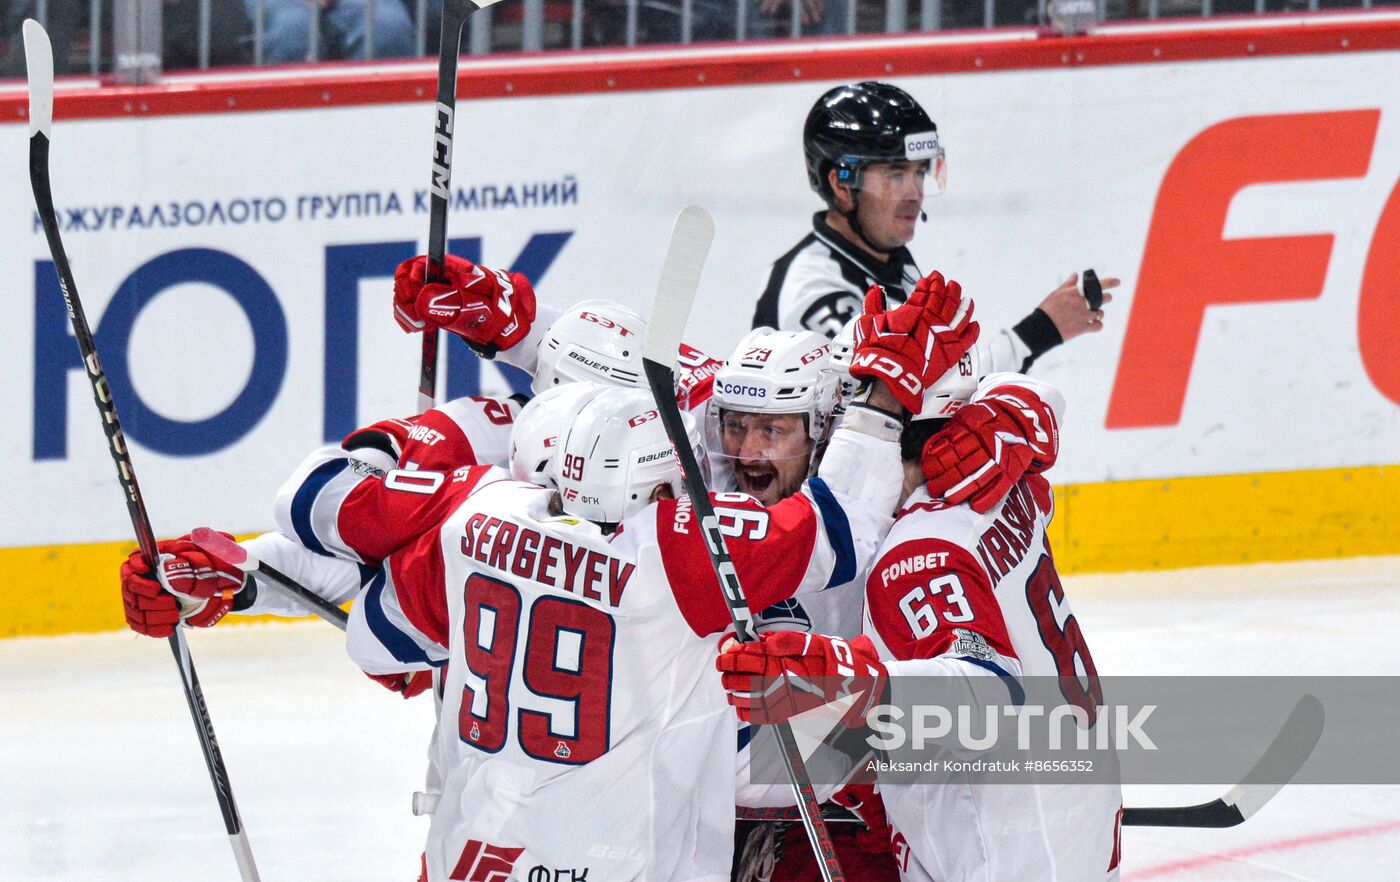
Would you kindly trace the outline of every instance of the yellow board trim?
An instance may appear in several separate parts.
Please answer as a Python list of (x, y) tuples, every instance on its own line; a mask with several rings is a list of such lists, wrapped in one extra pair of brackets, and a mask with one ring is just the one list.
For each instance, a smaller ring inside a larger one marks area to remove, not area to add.
[(1400, 465), (1068, 485), (1056, 490), (1056, 512), (1048, 531), (1060, 573), (1115, 572), (1344, 557), (1400, 554)]
[[(1116, 572), (1326, 558), (1400, 554), (1400, 465), (1081, 484), (1058, 488), (1050, 538), (1061, 573)], [(0, 609), (0, 637), (39, 636), (124, 629), (117, 570), (134, 546), (133, 542), (0, 549), (0, 567), (9, 586)], [(265, 620), (233, 616), (225, 622)]]
[[(0, 572), (4, 572), (9, 586), (0, 609), (0, 638), (119, 631), (125, 628), (119, 585), (119, 567), (136, 548), (135, 541), (126, 542), (30, 547), (0, 548)], [(219, 624), (288, 621), (282, 616), (228, 616)]]

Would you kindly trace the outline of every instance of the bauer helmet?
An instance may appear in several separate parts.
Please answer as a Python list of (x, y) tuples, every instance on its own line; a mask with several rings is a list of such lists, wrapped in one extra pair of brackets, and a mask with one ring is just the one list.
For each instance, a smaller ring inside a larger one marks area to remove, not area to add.
[[(641, 389), (603, 388), (585, 402), (570, 425), (562, 429), (559, 446), (549, 465), (549, 472), (559, 492), (564, 512), (597, 523), (614, 524), (650, 505), (654, 487), (666, 483), (677, 497), (684, 491), (681, 467), (650, 393)], [(683, 412), (681, 417), (698, 460), (699, 435), (692, 418)]]
[(549, 462), (558, 446), (558, 437), (563, 428), (571, 424), (579, 411), (602, 387), (590, 382), (571, 382), (545, 390), (526, 404), (515, 421), (510, 436), (510, 471), (514, 480), (547, 486), (554, 486), (548, 471)]
[(586, 380), (610, 385), (637, 387), (642, 385), (641, 341), (646, 325), (645, 320), (626, 306), (604, 300), (585, 300), (572, 307), (553, 323), (539, 344), (538, 362), (531, 388), (536, 393), (573, 381)]
[(715, 469), (721, 484), (738, 486), (737, 462), (791, 460), (795, 455), (789, 440), (775, 427), (766, 427), (767, 436), (754, 432), (748, 424), (757, 416), (800, 414), (803, 418), (803, 431), (808, 442), (803, 451), (809, 467), (817, 451), (829, 435), (837, 396), (837, 374), (830, 369), (831, 344), (822, 336), (810, 331), (776, 331), (770, 328), (758, 328), (743, 337), (723, 367), (716, 372), (706, 415), (706, 448), (713, 461), (724, 461), (730, 469)]
[(935, 184), (932, 196), (942, 192), (946, 186), (946, 162), (935, 124), (915, 99), (899, 87), (877, 81), (865, 81), (832, 88), (818, 100), (809, 113), (804, 126), (803, 141), (810, 186), (831, 205), (834, 196), (827, 171), (835, 168), (841, 182), (858, 190), (861, 186), (864, 167), (876, 162), (929, 161), (929, 173)]

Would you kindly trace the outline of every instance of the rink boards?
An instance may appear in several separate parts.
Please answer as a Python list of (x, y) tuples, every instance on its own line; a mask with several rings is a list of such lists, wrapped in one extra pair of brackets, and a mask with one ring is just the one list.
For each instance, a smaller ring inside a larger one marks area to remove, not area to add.
[[(1071, 271), (1087, 267), (1125, 279), (1102, 333), (1073, 340), (1034, 367), (1067, 394), (1054, 543), (1064, 571), (1106, 571), (1400, 552), (1400, 190), (1400, 17), (1378, 14), (1110, 28), (1091, 38), (1062, 40), (1019, 31), (463, 61), (449, 232), (459, 253), (530, 273), (546, 303), (608, 296), (647, 311), (671, 216), (688, 201), (708, 207), (719, 228), (688, 337), (719, 354), (745, 330), (769, 263), (799, 239), (817, 202), (806, 186), (798, 135), (807, 107), (831, 83), (858, 78), (889, 78), (914, 92), (938, 123), (950, 162), (949, 186), (911, 247), (920, 264), (962, 281), (988, 333), (1018, 319)], [(275, 489), (305, 451), (371, 420), (413, 412), (417, 343), (394, 327), (386, 307), (393, 265), (424, 248), (433, 69), (417, 62), (178, 80), (156, 89), (93, 91), (80, 80), (59, 88), (51, 165), (64, 236), (158, 533), (173, 536), (203, 523), (246, 534), (269, 528)], [(11, 468), (0, 560), (18, 591), (0, 636), (116, 628), (115, 571), (130, 532), (27, 189), (23, 90), (0, 92), (0, 155), (7, 156), (0, 248), (10, 294), (0, 400), (11, 426), (0, 440)], [(455, 347), (445, 367), (449, 394), (504, 390), (505, 380)]]

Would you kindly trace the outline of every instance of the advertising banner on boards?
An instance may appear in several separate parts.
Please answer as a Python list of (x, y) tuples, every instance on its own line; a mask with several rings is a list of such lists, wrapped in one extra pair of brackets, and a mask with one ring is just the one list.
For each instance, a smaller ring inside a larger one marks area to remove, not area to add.
[[(1100, 333), (1074, 339), (1038, 361), (1032, 373), (1061, 387), (1069, 400), (1060, 459), (1050, 477), (1060, 488), (1350, 469), (1379, 481), (1400, 457), (1400, 305), (1400, 123), (1400, 51), (1342, 52), (888, 76), (917, 97), (935, 120), (948, 155), (949, 181), (910, 246), (919, 266), (961, 281), (987, 333), (1017, 321), (1073, 271), (1123, 278)], [(371, 421), (414, 412), (418, 343), (395, 326), (389, 309), (394, 266), (425, 248), (431, 107), (427, 100), (123, 118), (66, 118), (60, 96), (50, 162), (64, 238), (159, 535), (176, 535), (202, 522), (243, 534), (271, 528), (271, 498), (304, 453)], [(814, 98), (845, 77), (763, 78), (601, 94), (567, 88), (565, 71), (557, 94), (461, 99), (457, 110), (450, 237), (456, 254), (529, 274), (544, 302), (557, 306), (601, 296), (647, 311), (673, 215), (692, 201), (714, 214), (718, 232), (687, 336), (721, 358), (748, 326), (771, 264), (807, 233), (820, 201), (807, 187), (799, 132)], [(28, 135), (22, 120), (6, 115), (0, 142), (10, 172), (1, 178), (0, 251), (8, 302), (0, 397), (12, 514), (0, 526), (0, 548), (29, 548), (123, 541), (129, 531), (21, 163)], [(444, 391), (455, 396), (521, 385), (452, 345)], [(874, 49), (864, 76), (882, 76)]]

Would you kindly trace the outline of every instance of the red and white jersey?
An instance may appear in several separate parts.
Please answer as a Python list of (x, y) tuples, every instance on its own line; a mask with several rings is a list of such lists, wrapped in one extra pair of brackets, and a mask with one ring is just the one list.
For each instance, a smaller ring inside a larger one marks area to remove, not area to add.
[[(968, 506), (934, 502), (922, 487), (908, 500), (867, 576), (865, 630), (887, 662), (896, 691), (899, 676), (1002, 677), (1016, 703), (1021, 701), (1021, 676), (1062, 677), (1062, 688), (1084, 693), (1065, 696), (1070, 702), (1089, 701), (1089, 690), (1097, 690), (1097, 674), (1083, 633), (1067, 602), (1045, 533), (1054, 507), (1050, 486), (1042, 476), (1027, 476), (991, 511), (979, 515)], [(949, 784), (938, 786), (882, 785), (881, 792), (895, 834), (895, 854), (905, 879), (950, 882), (954, 880), (1053, 879), (1069, 882), (1117, 878), (1120, 788), (1111, 769), (1104, 783), (1063, 785)]]
[[(502, 879), (541, 879), (538, 868), (607, 880), (727, 880), (731, 861), (735, 771), (734, 722), (713, 666), (717, 640), (731, 621), (688, 499), (660, 501), (629, 518), (610, 536), (591, 523), (547, 513), (551, 491), (512, 481), (502, 469), (477, 467), (444, 478), (430, 494), (404, 489), (394, 476), (424, 476), (400, 471), (378, 480), (382, 493), (420, 497), (425, 515), (451, 506), (435, 528), (390, 552), (383, 585), (362, 595), (352, 614), (346, 642), (356, 662), (372, 674), (422, 666), (414, 641), (398, 631), (401, 616), (414, 631), (448, 645), (450, 660), (433, 759), (443, 775), (443, 790), (433, 817), (427, 853), (429, 880), (466, 878), (489, 857)], [(845, 505), (816, 477), (796, 495), (766, 510), (746, 497), (715, 497), (737, 570), (755, 606), (847, 581), (877, 547), (889, 518)]]
[(396, 467), (449, 472), (464, 465), (504, 465), (508, 463), (511, 430), (522, 405), (513, 400), (474, 396), (454, 399), (420, 414), (416, 419)]

